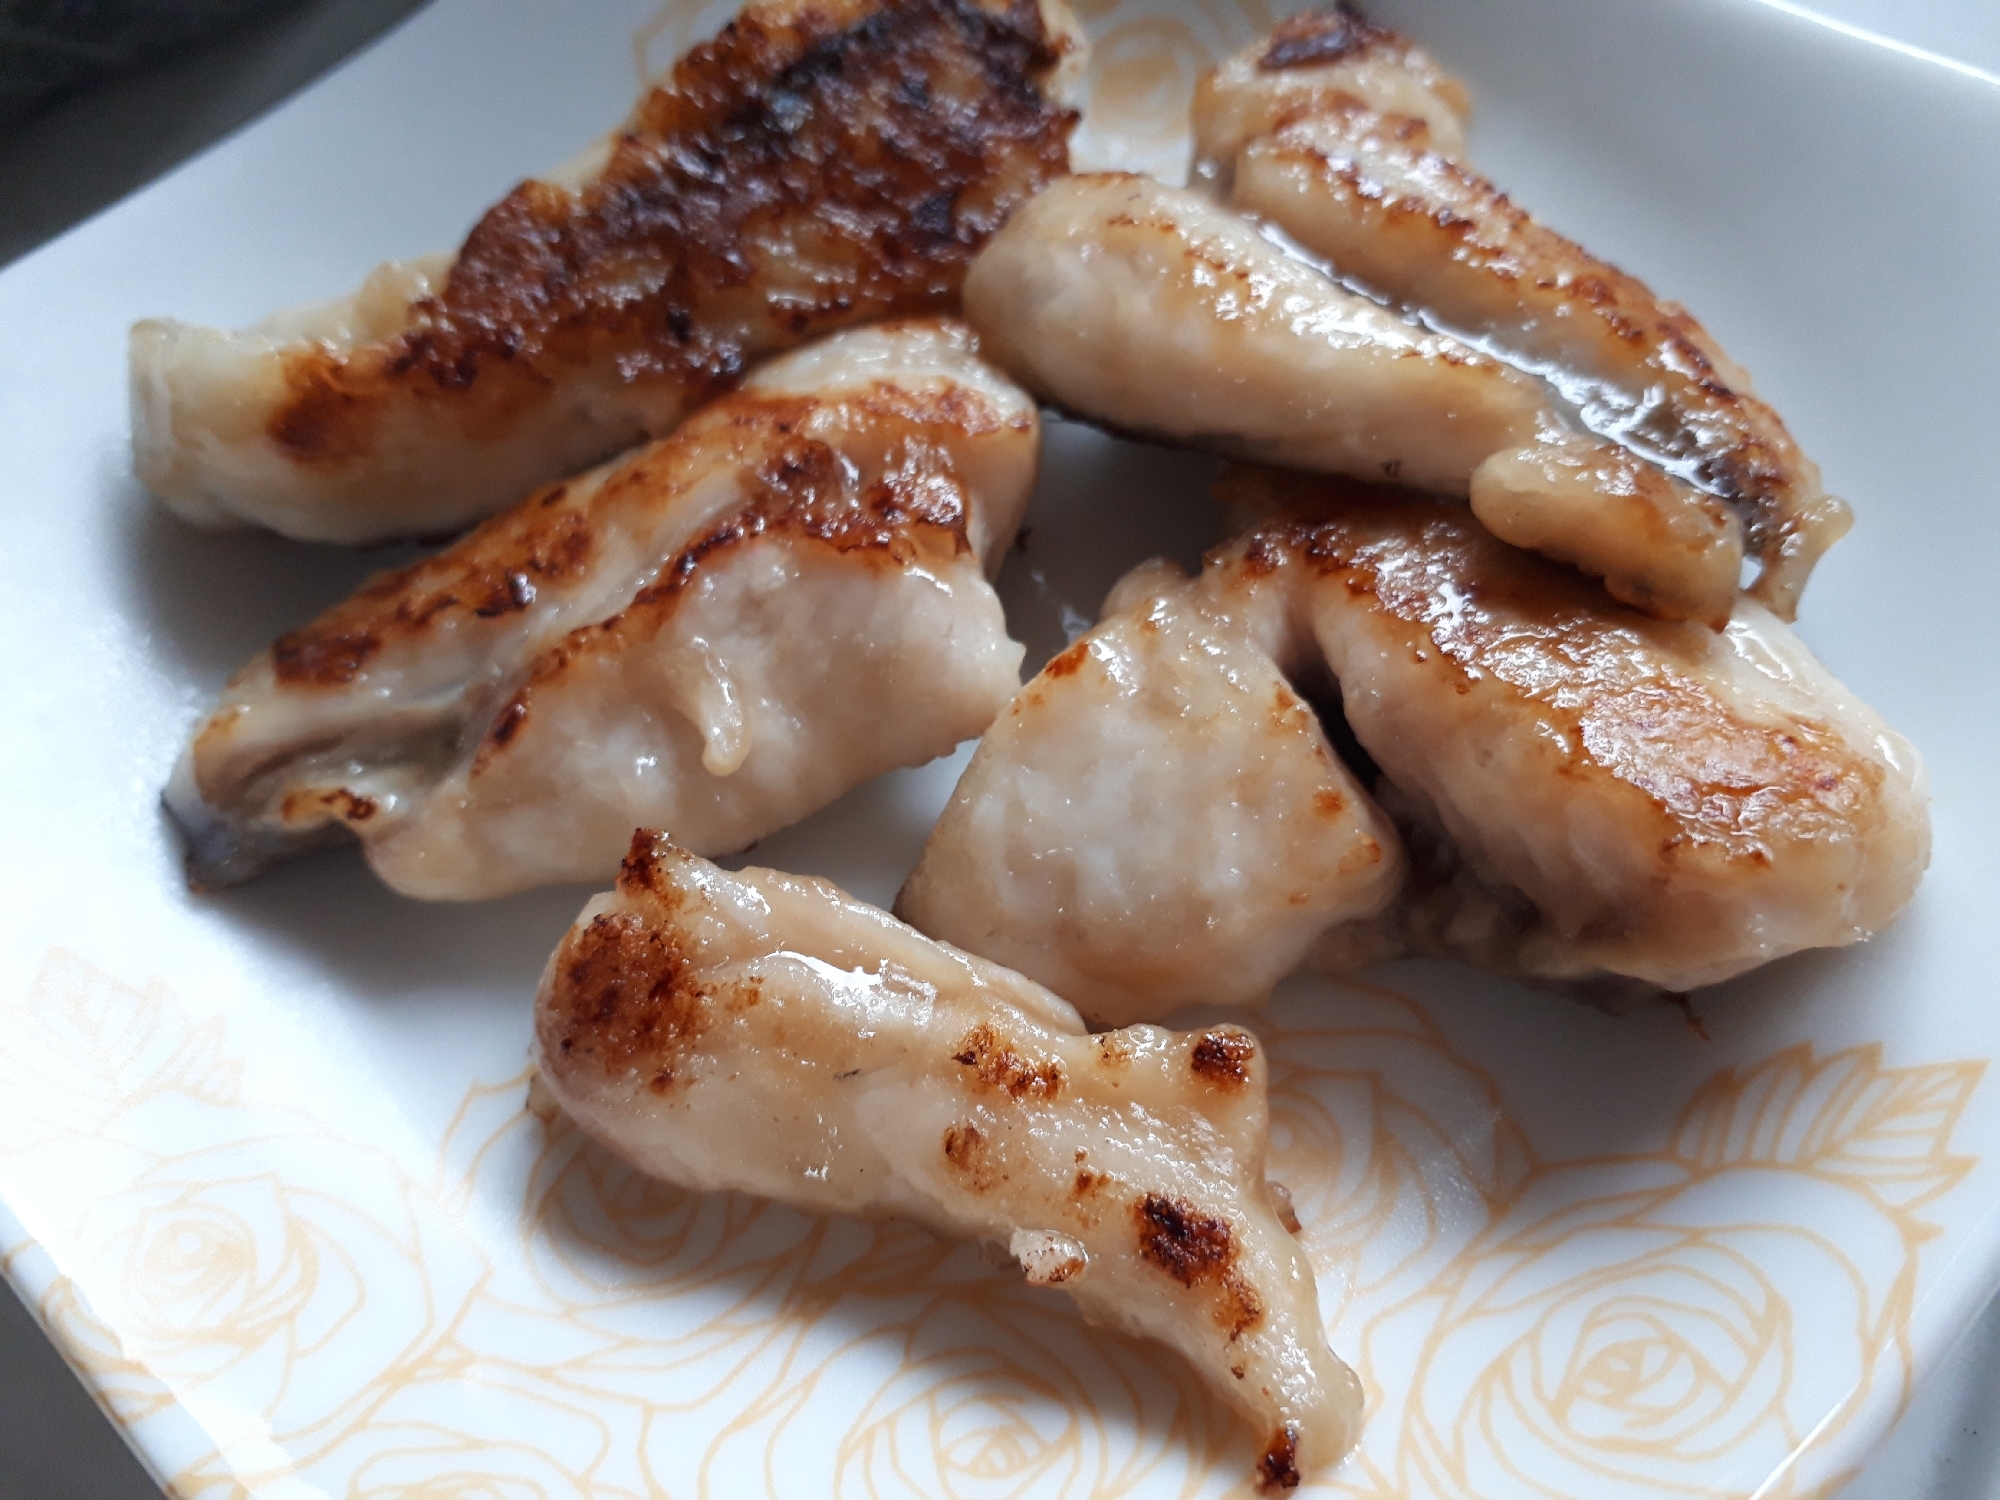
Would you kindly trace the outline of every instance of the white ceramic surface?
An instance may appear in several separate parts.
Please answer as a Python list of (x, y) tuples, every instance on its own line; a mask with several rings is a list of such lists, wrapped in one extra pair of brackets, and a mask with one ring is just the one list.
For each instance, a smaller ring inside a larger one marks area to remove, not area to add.
[[(228, 323), (351, 285), (375, 260), (451, 243), (488, 200), (616, 118), (650, 60), (719, 17), (632, 3), (510, 8), (442, 0), (369, 54), (243, 136), (0, 276), (0, 481), (17, 584), (0, 601), (15, 729), (0, 746), (11, 797), (0, 948), (0, 1225), (6, 1269), (162, 1478), (180, 1494), (1082, 1494), (1225, 1493), (1248, 1468), (1230, 1426), (1163, 1356), (1076, 1329), (1064, 1308), (923, 1237), (649, 1190), (518, 1108), (533, 976), (583, 893), (557, 890), (482, 908), (419, 908), (379, 892), (351, 855), (304, 863), (226, 899), (188, 897), (153, 799), (187, 724), (232, 665), (381, 560), (188, 532), (153, 512), (124, 465), (123, 326), (154, 312)], [(1291, 984), (1265, 1020), (1279, 1064), (1280, 1172), (1300, 1194), (1337, 1346), (1370, 1382), (1368, 1441), (1328, 1488), (1347, 1495), (1806, 1495), (1856, 1467), (1931, 1359), (2000, 1279), (2000, 1086), (1980, 1078), (2000, 1039), (1985, 993), (2000, 814), (1981, 756), (1992, 712), (1959, 663), (1979, 648), (1985, 572), (1998, 555), (1989, 455), (2000, 294), (1987, 260), (2000, 220), (2000, 88), (1746, 1), (1435, 3), (1382, 6), (1474, 85), (1477, 159), (1523, 202), (1694, 307), (1778, 404), (1862, 522), (1819, 572), (1803, 613), (1808, 639), (1929, 755), (1939, 841), (1928, 884), (1899, 929), (1862, 951), (1794, 960), (1701, 1000), (1708, 1042), (1667, 1011), (1616, 1022), (1448, 968), (1393, 966), (1370, 988)], [(1034, 657), (1061, 643), (1127, 561), (1207, 538), (1202, 463), (1057, 429), (1030, 542), (1003, 584)], [(1161, 138), (1203, 57), (1247, 28), (1235, 7), (1132, 1), (1090, 7), (1105, 112), (1085, 147), (1103, 157)], [(888, 777), (756, 853), (887, 899), (956, 768)]]

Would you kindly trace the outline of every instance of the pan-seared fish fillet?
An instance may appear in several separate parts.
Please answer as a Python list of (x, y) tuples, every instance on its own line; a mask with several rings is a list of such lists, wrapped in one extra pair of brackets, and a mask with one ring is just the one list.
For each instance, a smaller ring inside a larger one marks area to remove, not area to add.
[[(1822, 492), (1819, 475), (1774, 410), (1755, 395), (1749, 378), (1685, 310), (1531, 217), (1460, 161), (1463, 94), (1403, 37), (1336, 11), (1295, 16), (1207, 79), (1196, 100), (1197, 151), (1213, 161), (1234, 205), (1276, 225), (1341, 275), (1547, 375), (1596, 432), (1615, 438), (1692, 483), (1681, 505), (1694, 527), (1716, 527), (1700, 506), (1726, 502), (1740, 516), (1750, 553), (1762, 563), (1754, 594), (1788, 620), (1815, 562), (1852, 522), (1845, 503)], [(1627, 577), (1609, 525), (1599, 535), (1615, 548), (1607, 565), (1594, 565), (1590, 538), (1571, 543), (1572, 560), (1611, 579)], [(1536, 542), (1504, 525), (1519, 513), (1519, 489), (1496, 531), (1525, 546)], [(1728, 558), (1716, 555), (1709, 578), (1727, 573)], [(1475, 480), (1474, 509), (1492, 523)], [(1645, 538), (1632, 536), (1624, 551), (1644, 550)], [(1673, 617), (1709, 618), (1691, 605)], [(1614, 508), (1647, 524), (1629, 504)]]
[(1721, 628), (1737, 594), (1743, 553), (1740, 523), (1721, 502), (1606, 439), (1570, 430), (1542, 383), (1447, 335), (1424, 330), (1287, 254), (1240, 215), (1192, 193), (1137, 176), (1098, 173), (1058, 181), (1025, 206), (975, 261), (964, 288), (967, 312), (993, 354), (1043, 396), (1110, 426), (1288, 465), (1462, 495), (1495, 533), (1602, 577), (1614, 596), (1668, 618), (1699, 618)]
[(1117, 428), (1278, 463), (1378, 478), (1464, 495), (1473, 470), (1492, 452), (1532, 442), (1547, 406), (1538, 384), (1452, 338), (1422, 330), (1290, 258), (1242, 217), (1193, 193), (1130, 174), (1090, 174), (1057, 181), (1022, 208), (973, 263), (965, 284), (965, 308), (989, 354), (1049, 401)]
[(1288, 1488), (1337, 1462), (1353, 1443), (1362, 1410), (1359, 1383), (1326, 1345), (1310, 1263), (1281, 1222), (1266, 1184), (1266, 1064), (1254, 1036), (1233, 1026), (1179, 1034), (1148, 1026), (1091, 1036), (1065, 1001), (1009, 971), (933, 942), (823, 882), (756, 868), (729, 874), (642, 829), (612, 891), (591, 901), (549, 962), (537, 1002), (536, 1049), (541, 1076), (571, 1118), (640, 1169), (692, 1189), (749, 1191), (814, 1211), (913, 1218), (945, 1234), (1006, 1245), (1033, 1283), (1062, 1287), (1088, 1319), (1172, 1346), (1256, 1429), (1261, 1485)]
[(1397, 834), (1331, 748), (1312, 709), (1287, 682), (1262, 639), (1285, 626), (1212, 612), (1171, 568), (1134, 574), (1107, 605), (1105, 623), (1052, 661), (987, 732), (897, 903), (897, 913), (922, 930), (1034, 975), (1069, 998), (1097, 1025), (1158, 1018), (1189, 1002), (1251, 1003), (1294, 969), (1328, 926), (1375, 917), (1398, 891), (1404, 871)]
[[(1199, 578), (1175, 584), (1150, 573), (1139, 591), (1238, 625), (1302, 684), (1325, 683), (1364, 778), (1402, 833), (1410, 875), (1383, 916), (1330, 927), (1316, 961), (1342, 967), (1404, 951), (1462, 958), (1497, 972), (1562, 985), (1607, 1001), (1647, 988), (1679, 991), (1720, 981), (1793, 951), (1852, 943), (1888, 926), (1912, 896), (1928, 858), (1930, 825), (1916, 751), (1835, 680), (1767, 608), (1743, 598), (1725, 631), (1657, 620), (1618, 605), (1577, 575), (1498, 542), (1461, 507), (1309, 476), (1244, 470), (1224, 484), (1225, 497), (1264, 518), (1209, 557)], [(1098, 790), (1051, 747), (1099, 734), (1100, 705), (1037, 678), (974, 757), (899, 906), (915, 923), (945, 940), (1012, 955), (1032, 974), (1089, 970), (1101, 958), (1184, 942), (1186, 869), (1164, 868), (1122, 892), (1126, 923), (1102, 906), (1088, 928), (1051, 924), (1068, 891), (1100, 867), (1143, 868), (1123, 855), (1157, 836), (1143, 821), (1093, 820), (1089, 800)], [(1212, 767), (1177, 743), (1182, 723), (1159, 715), (1152, 749), (1122, 744), (1126, 763), (1185, 764), (1198, 773), (1157, 791), (1162, 818), (1221, 796)], [(1094, 830), (1094, 844), (1022, 852), (1006, 818), (1024, 789)], [(1245, 888), (1219, 920), (1246, 934), (1262, 923), (1282, 952), (1297, 948), (1294, 910), (1269, 883)], [(1321, 823), (1306, 783), (1278, 791), (1256, 814), (1294, 831)], [(1146, 598), (1084, 639), (1090, 654), (1160, 604)], [(1227, 964), (1181, 981), (1234, 999), (1238, 978)], [(980, 912), (939, 889), (970, 881), (986, 900)], [(1374, 876), (1366, 867), (1334, 877), (1350, 891)], [(1312, 889), (1311, 900), (1332, 906), (1343, 891)], [(1126, 694), (1151, 689), (1134, 667)], [(1269, 747), (1282, 737), (1274, 724), (1256, 734)], [(1039, 714), (1032, 734), (1014, 723)]]
[(1073, 116), (1062, 97), (1082, 40), (1059, 0), (772, 0), (752, 7), (684, 59), (602, 146), (551, 179), (526, 182), (484, 216), (456, 255), (380, 270), (354, 298), (235, 333), (159, 320), (135, 327), (130, 355), (138, 474), (178, 514), (205, 525), (257, 524), (305, 539), (351, 542), (449, 533), (648, 435), (659, 436), (762, 359), (846, 323), (951, 307), (969, 259), (1019, 202), (1065, 167)]
[(983, 730), (1017, 690), (1020, 656), (989, 583), (1033, 487), (1039, 436), (1033, 401), (979, 360), (963, 324), (929, 321), (853, 330), (773, 362), (661, 442), (523, 501), (435, 557), (382, 577), (246, 665), (196, 732), (167, 796), (188, 838), (190, 878), (199, 885), (229, 884), (302, 847), (354, 833), (380, 877), (407, 895), (482, 898), (550, 881), (605, 878), (639, 822), (670, 825), (687, 846), (715, 853), (741, 848), (883, 770), (931, 759)]

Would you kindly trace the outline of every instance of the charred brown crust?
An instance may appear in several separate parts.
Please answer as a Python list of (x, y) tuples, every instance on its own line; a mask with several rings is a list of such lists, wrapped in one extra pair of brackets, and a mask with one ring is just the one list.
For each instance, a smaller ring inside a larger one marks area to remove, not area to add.
[(1033, 1099), (1052, 1100), (1058, 1097), (1067, 1078), (1061, 1063), (1053, 1058), (1037, 1063), (1020, 1055), (990, 1024), (983, 1023), (971, 1029), (961, 1041), (951, 1060), (969, 1069), (978, 1089), (1003, 1092), (1015, 1100)]
[[(1644, 283), (1540, 222), (1492, 183), (1454, 161), (1426, 153), (1425, 172), (1450, 182), (1458, 199), (1479, 203), (1485, 220), (1422, 198), (1403, 198), (1384, 186), (1363, 162), (1296, 144), (1287, 147), (1312, 157), (1325, 184), (1389, 228), (1417, 221), (1433, 227), (1455, 241), (1454, 262), (1509, 283), (1529, 278), (1538, 292), (1558, 296), (1574, 318), (1596, 320), (1622, 344), (1661, 351), (1661, 365), (1686, 381), (1686, 395), (1665, 404), (1631, 435), (1660, 458), (1686, 464), (1698, 484), (1738, 510), (1753, 553), (1770, 558), (1803, 523), (1796, 513), (1808, 463), (1776, 411), (1749, 391), (1736, 389), (1718, 366), (1718, 351), (1708, 332), (1682, 307), (1661, 301)], [(1404, 142), (1409, 149), (1422, 151), (1421, 142)]]
[(267, 421), (278, 449), (304, 465), (333, 469), (369, 454), (386, 411), (426, 404), (474, 438), (498, 437), (527, 410), (548, 400), (565, 371), (614, 368), (625, 384), (658, 389), (657, 408), (675, 412), (732, 384), (753, 360), (848, 323), (943, 308), (955, 300), (967, 264), (1018, 204), (1067, 168), (1067, 137), (1076, 117), (1041, 92), (1066, 43), (1050, 35), (1034, 0), (883, 0), (746, 13), (689, 54), (640, 106), (599, 177), (578, 192), (529, 181), (489, 211), (466, 240), (442, 290), (412, 306), (405, 333), (349, 356), (325, 348), (295, 352), (284, 366), (289, 395)]
[(666, 835), (656, 829), (639, 828), (634, 831), (627, 853), (622, 861), (615, 885), (621, 893), (632, 895), (647, 893), (665, 895), (670, 887), (661, 879), (660, 864), (661, 849), (666, 842)]
[(1241, 1091), (1249, 1082), (1257, 1048), (1256, 1040), (1248, 1031), (1232, 1028), (1219, 1028), (1205, 1033), (1197, 1038), (1189, 1053), (1190, 1072), (1200, 1081), (1226, 1092)]
[(1079, 640), (1054, 657), (1044, 666), (1040, 675), (1053, 679), (1059, 679), (1076, 673), (1089, 653), (1088, 642)]
[[(1260, 577), (1290, 563), (1333, 578), (1421, 636), (1423, 659), (1461, 695), (1499, 689), (1533, 696), (1546, 723), (1561, 730), (1559, 775), (1607, 775), (1629, 784), (1659, 809), (1663, 858), (1707, 848), (1734, 863), (1769, 864), (1771, 839), (1845, 838), (1876, 802), (1887, 773), (1879, 763), (1852, 750), (1833, 729), (1809, 719), (1780, 724), (1744, 719), (1693, 677), (1665, 670), (1631, 683), (1600, 674), (1596, 664), (1683, 627), (1658, 621), (1612, 599), (1593, 579), (1497, 541), (1464, 509), (1353, 481), (1239, 466), (1217, 483), (1217, 498), (1273, 512), (1247, 537), (1211, 552), (1206, 565)], [(1512, 663), (1524, 649), (1563, 664), (1582, 694), (1562, 692), (1546, 681), (1521, 682)], [(1448, 577), (1457, 597), (1449, 631), (1436, 625), (1434, 584)], [(1507, 622), (1525, 617), (1536, 621), (1532, 646)], [(1408, 567), (1413, 549), (1425, 566)]]
[(1238, 1249), (1229, 1223), (1182, 1201), (1150, 1192), (1133, 1204), (1141, 1256), (1187, 1289), (1212, 1289), (1215, 1295), (1214, 1320), (1233, 1340), (1259, 1323), (1264, 1315), (1260, 1298), (1237, 1274)]
[(590, 518), (582, 508), (553, 509), (567, 491), (559, 484), (489, 521), (443, 553), (373, 578), (348, 600), (273, 643), (273, 673), (283, 685), (337, 687), (353, 682), (385, 646), (438, 628), (453, 617), (492, 620), (526, 609), (544, 588), (583, 576), (594, 553)]
[(1256, 1470), (1257, 1485), (1260, 1490), (1295, 1489), (1301, 1482), (1301, 1475), (1297, 1465), (1298, 1428), (1296, 1423), (1287, 1423), (1271, 1435), (1259, 1459)]
[(544, 1016), (544, 1037), (558, 1069), (588, 1060), (593, 1068), (606, 1074), (637, 1073), (654, 1092), (666, 1093), (710, 1022), (708, 997), (690, 981), (688, 959), (670, 932), (634, 913), (603, 913), (567, 937), (558, 956), (552, 1001)]
[(1229, 1223), (1206, 1214), (1177, 1200), (1149, 1192), (1134, 1207), (1139, 1222), (1141, 1254), (1187, 1288), (1221, 1279), (1233, 1267), (1237, 1253)]
[(964, 1179), (968, 1189), (974, 1192), (986, 1192), (1000, 1179), (990, 1158), (986, 1136), (977, 1125), (968, 1122), (947, 1127), (943, 1135), (942, 1148), (946, 1162)]
[(1305, 11), (1284, 19), (1272, 29), (1266, 46), (1256, 61), (1258, 68), (1268, 71), (1329, 65), (1382, 44), (1401, 40), (1394, 33), (1369, 21), (1348, 5)]
[(371, 632), (346, 632), (334, 625), (322, 626), (318, 623), (279, 637), (272, 646), (273, 668), (279, 682), (289, 685), (335, 686), (351, 682), (380, 649), (381, 639)]

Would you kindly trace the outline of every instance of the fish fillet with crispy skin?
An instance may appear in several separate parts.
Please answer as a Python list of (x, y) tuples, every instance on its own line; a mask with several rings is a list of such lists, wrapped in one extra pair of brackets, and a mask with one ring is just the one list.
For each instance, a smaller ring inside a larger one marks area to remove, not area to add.
[[(1528, 444), (1471, 476), (1473, 509), (1503, 538), (1560, 556), (1606, 578), (1621, 598), (1670, 617), (1724, 619), (1737, 583), (1730, 514), (1761, 568), (1754, 594), (1788, 620), (1817, 559), (1851, 524), (1846, 504), (1822, 492), (1818, 471), (1744, 373), (1688, 312), (1524, 212), (1463, 163), (1464, 92), (1404, 37), (1339, 10), (1296, 15), (1207, 78), (1195, 100), (1196, 146), (1234, 205), (1275, 225), (1346, 278), (1544, 373), (1581, 412), (1584, 423), (1669, 470), (1637, 490), (1618, 486), (1594, 529), (1579, 532), (1575, 464)], [(1646, 573), (1647, 558), (1671, 553), (1678, 571)]]
[(592, 900), (550, 960), (536, 1005), (536, 1049), (541, 1078), (576, 1123), (644, 1171), (692, 1189), (756, 1192), (812, 1211), (908, 1217), (946, 1234), (1007, 1246), (1032, 1282), (1061, 1287), (1089, 1319), (1175, 1348), (1255, 1428), (1262, 1486), (1286, 1489), (1336, 1463), (1353, 1443), (1361, 1413), (1360, 1384), (1326, 1345), (1311, 1265), (1278, 1214), (1266, 1182), (1266, 1063), (1254, 1036), (1234, 1026), (1180, 1034), (1145, 1025), (1091, 1036), (1070, 1004), (1017, 974), (932, 941), (823, 882), (760, 869), (728, 873), (641, 829), (612, 892)]
[(190, 878), (202, 886), (233, 882), (294, 851), (352, 832), (383, 879), (406, 895), (481, 898), (556, 880), (605, 878), (638, 822), (670, 823), (688, 846), (715, 853), (741, 848), (885, 769), (925, 761), (980, 733), (1017, 690), (1020, 655), (988, 580), (1017, 526), (1035, 477), (1039, 430), (1033, 401), (978, 359), (963, 324), (924, 320), (847, 332), (773, 362), (661, 442), (523, 501), (435, 557), (382, 577), (246, 665), (193, 736), (166, 798), (188, 838)]
[[(1081, 642), (1068, 678), (1031, 681), (975, 754), (897, 905), (919, 929), (1050, 978), (1099, 973), (1148, 949), (1186, 959), (1171, 993), (1242, 999), (1243, 979), (1300, 959), (1337, 969), (1404, 952), (1455, 958), (1606, 1001), (1715, 983), (1792, 952), (1854, 943), (1887, 926), (1910, 900), (1928, 860), (1929, 826), (1920, 761), (1912, 747), (1840, 684), (1770, 610), (1743, 598), (1725, 630), (1661, 621), (1614, 603), (1584, 578), (1495, 540), (1463, 507), (1312, 476), (1239, 470), (1223, 493), (1261, 520), (1210, 555), (1195, 580), (1153, 568), (1120, 588), (1114, 615)], [(1321, 785), (1289, 772), (1283, 720), (1241, 720), (1222, 758), (1203, 719), (1177, 710), (1174, 677), (1244, 673), (1218, 653), (1188, 654), (1171, 670), (1118, 650), (1140, 621), (1178, 614), (1257, 647), (1292, 680), (1339, 708), (1333, 724), (1375, 806), (1328, 820)], [(1114, 744), (1117, 764), (1144, 767), (1153, 804), (1197, 825), (1253, 820), (1256, 838), (1203, 836), (1168, 861), (1154, 857), (1166, 818), (1119, 817), (1121, 788), (1081, 772), (1074, 744)], [(1407, 875), (1385, 905), (1379, 865), (1341, 860), (1362, 828), (1377, 841), (1393, 816)], [(1298, 933), (1301, 910), (1338, 911), (1317, 942)], [(1140, 1016), (1140, 993), (1110, 1013)]]
[(179, 515), (204, 525), (256, 524), (306, 539), (351, 542), (449, 533), (646, 436), (659, 436), (762, 359), (847, 323), (951, 308), (968, 261), (1017, 204), (1067, 166), (1067, 80), (1080, 61), (1081, 38), (1059, 0), (777, 0), (754, 5), (685, 57), (601, 146), (553, 177), (524, 183), (483, 217), (455, 256), (381, 269), (352, 299), (281, 316), (244, 333), (152, 320), (133, 329), (131, 355), (135, 463), (141, 478)]

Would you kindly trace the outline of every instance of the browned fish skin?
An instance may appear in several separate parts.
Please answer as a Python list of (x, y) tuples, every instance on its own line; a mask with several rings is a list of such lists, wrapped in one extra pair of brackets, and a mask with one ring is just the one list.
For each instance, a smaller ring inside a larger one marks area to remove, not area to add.
[(1753, 594), (1790, 620), (1814, 563), (1850, 524), (1846, 505), (1822, 492), (1819, 474), (1774, 410), (1754, 393), (1748, 376), (1686, 310), (1531, 216), (1463, 162), (1457, 143), (1437, 127), (1463, 98), (1441, 88), (1435, 65), (1402, 38), (1337, 11), (1292, 18), (1205, 80), (1196, 102), (1197, 135), (1238, 207), (1270, 220), (1348, 277), (1527, 360), (1578, 376), (1603, 390), (1619, 440), (1676, 468), (1739, 511), (1749, 550), (1763, 564)]
[(1198, 82), (1192, 109), (1197, 158), (1204, 163), (1203, 174), (1226, 178), (1238, 151), (1247, 141), (1270, 133), (1287, 119), (1358, 105), (1392, 116), (1416, 138), (1448, 157), (1462, 154), (1470, 103), (1465, 88), (1410, 39), (1343, 8), (1300, 12), (1279, 22), (1265, 37), (1229, 58)]
[[(395, 333), (347, 348), (337, 340), (294, 340), (275, 353), (262, 425), (242, 437), (263, 456), (235, 457), (201, 434), (213, 388), (177, 377), (170, 408), (141, 414), (141, 472), (175, 508), (202, 522), (249, 520), (308, 538), (343, 540), (449, 531), (496, 510), (542, 482), (666, 429), (763, 358), (845, 324), (950, 307), (970, 259), (1019, 203), (1065, 169), (1073, 112), (1051, 98), (1051, 81), (1074, 43), (1034, 0), (828, 0), (756, 5), (686, 56), (633, 113), (599, 169), (577, 187), (529, 180), (491, 209), (469, 235), (441, 287), (411, 303)], [(137, 387), (159, 386), (134, 347)]]
[(1315, 250), (1335, 248), (1287, 208), (1278, 183), (1286, 169), (1308, 173), (1327, 210), (1351, 216), (1351, 232), (1342, 235), (1334, 257), (1343, 270), (1394, 295), (1409, 295), (1504, 341), (1515, 327), (1540, 330), (1522, 352), (1559, 361), (1574, 360), (1582, 373), (1626, 390), (1637, 401), (1664, 390), (1667, 402), (1632, 433), (1643, 446), (1688, 466), (1703, 486), (1741, 509), (1751, 550), (1766, 564), (1757, 594), (1789, 619), (1814, 561), (1846, 527), (1845, 508), (1820, 493), (1818, 472), (1778, 417), (1687, 310), (1658, 298), (1643, 283), (1534, 219), (1482, 177), (1395, 137), (1381, 120), (1358, 112), (1281, 130), (1274, 139), (1253, 144), (1238, 171), (1238, 201), (1276, 218)]
[(1265, 71), (1332, 64), (1352, 55), (1398, 40), (1396, 34), (1349, 9), (1337, 7), (1329, 10), (1307, 11), (1287, 18), (1273, 27), (1255, 65)]

